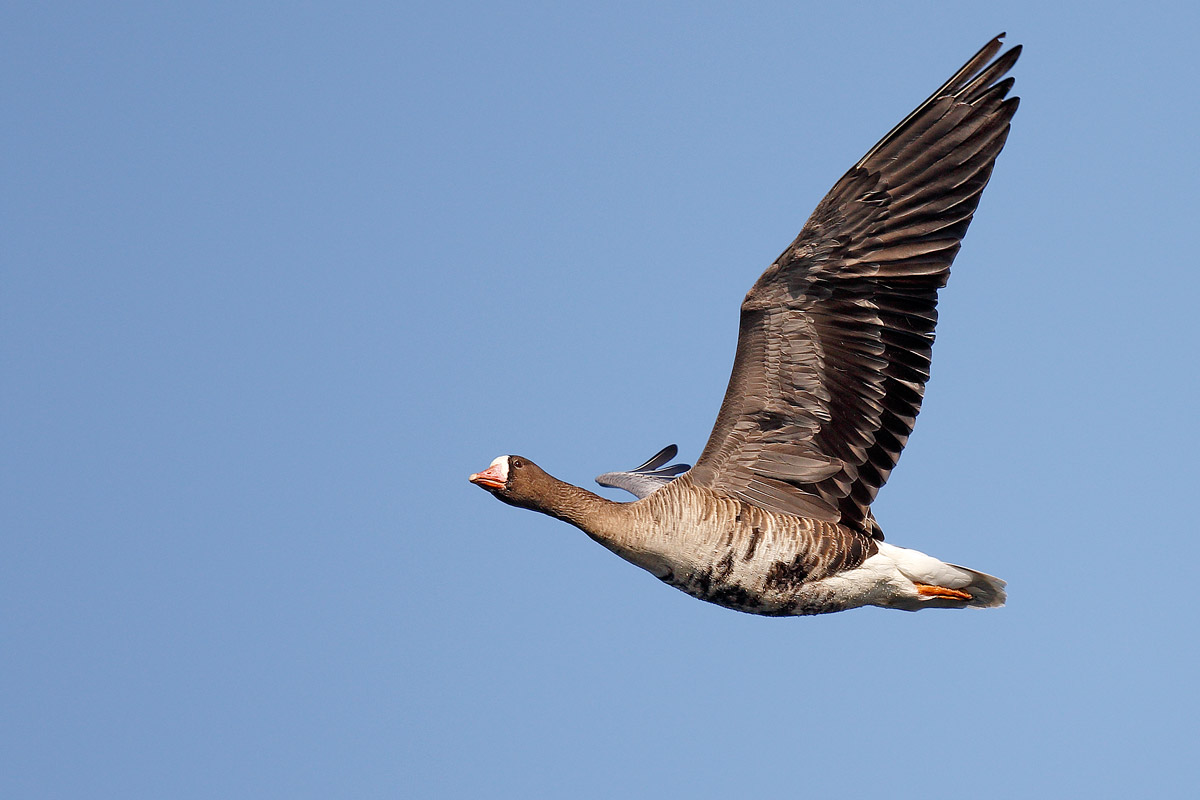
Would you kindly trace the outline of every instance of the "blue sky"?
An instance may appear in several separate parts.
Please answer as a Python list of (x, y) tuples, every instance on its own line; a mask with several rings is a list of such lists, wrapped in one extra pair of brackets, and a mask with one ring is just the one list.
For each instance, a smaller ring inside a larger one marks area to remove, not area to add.
[[(1193, 53), (1200, 13), (1181, 4), (921, 3), (547, 4), (9, 4), (0, 15), (0, 375), (0, 795), (17, 798), (696, 796), (1181, 796), (1195, 787), (1198, 732), (1195, 491), (1197, 99)], [(1022, 106), (943, 297), (932, 379), (915, 434), (875, 509), (890, 541), (1007, 578), (1011, 603), (1001, 611), (903, 613), (872, 608), (814, 619), (762, 619), (703, 604), (659, 583), (560, 522), (501, 505), (465, 481), (498, 454), (519, 452), (572, 483), (636, 464), (670, 441), (691, 461), (705, 442), (729, 376), (741, 297), (847, 167), (994, 34), (1027, 47), (1014, 72)]]

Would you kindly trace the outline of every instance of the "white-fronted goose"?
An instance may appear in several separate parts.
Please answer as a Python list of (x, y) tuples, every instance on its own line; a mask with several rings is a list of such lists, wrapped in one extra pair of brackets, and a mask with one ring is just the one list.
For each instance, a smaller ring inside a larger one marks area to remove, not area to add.
[(640, 499), (620, 504), (554, 478), (526, 458), (503, 455), (469, 479), (509, 504), (535, 510), (571, 523), (614, 552), (688, 594), (733, 609), (765, 615), (817, 614), (870, 605), (908, 610), (1000, 606), (1005, 602), (1004, 581), (887, 543), (869, 508), (911, 433), (929, 374), (938, 296), (1007, 136), (1019, 98), (1007, 98), (1014, 79), (1003, 78), (1019, 57), (1019, 45), (1001, 54), (1001, 33), (867, 153), (823, 199), (798, 236), (749, 291), (741, 307), (740, 335), (730, 382), (711, 437), (694, 467), (665, 465), (676, 455), (673, 444), (634, 471), (601, 475), (598, 482), (632, 491)]

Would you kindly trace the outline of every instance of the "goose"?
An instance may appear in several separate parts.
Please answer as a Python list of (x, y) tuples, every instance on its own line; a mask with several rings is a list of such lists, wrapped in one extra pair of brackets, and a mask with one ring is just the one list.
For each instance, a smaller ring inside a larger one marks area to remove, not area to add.
[(577, 527), (615, 554), (692, 596), (734, 610), (772, 617), (829, 613), (870, 605), (903, 610), (1002, 606), (1006, 599), (1004, 580), (886, 542), (870, 507), (908, 440), (924, 396), (934, 338), (937, 299), (1007, 136), (1020, 99), (1008, 96), (1015, 79), (1005, 76), (1020, 56), (1020, 45), (1002, 52), (1003, 33), (991, 40), (854, 165), (821, 201), (796, 238), (750, 289), (741, 305), (738, 346), (728, 387), (712, 433), (694, 466), (669, 463), (678, 451), (672, 444), (635, 469), (600, 475), (598, 483), (628, 491), (638, 499), (619, 503), (557, 479), (523, 456), (503, 455), (468, 479), (507, 504), (544, 513)]

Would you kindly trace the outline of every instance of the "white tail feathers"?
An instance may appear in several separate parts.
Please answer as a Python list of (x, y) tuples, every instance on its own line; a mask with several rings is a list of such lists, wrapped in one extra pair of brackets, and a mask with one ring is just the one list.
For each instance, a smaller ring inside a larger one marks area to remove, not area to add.
[(999, 607), (1004, 605), (1006, 601), (1005, 581), (988, 574), (955, 565), (948, 565), (961, 572), (966, 573), (970, 576), (970, 582), (961, 587), (954, 587), (971, 595), (971, 600), (962, 604), (968, 607)]

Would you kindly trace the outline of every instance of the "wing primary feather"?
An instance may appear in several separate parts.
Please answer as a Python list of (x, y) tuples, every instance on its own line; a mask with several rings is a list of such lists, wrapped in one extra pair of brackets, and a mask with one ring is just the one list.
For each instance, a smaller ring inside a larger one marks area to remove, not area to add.
[[(869, 160), (897, 133), (902, 130), (914, 119), (920, 115), (931, 105), (943, 96), (948, 90), (961, 88), (964, 82), (981, 69), (1002, 46), (1002, 39), (1008, 34), (1002, 33), (995, 37), (982, 48), (959, 70), (926, 100), (898, 124), (855, 165), (859, 167)], [(1012, 48), (1019, 55), (1020, 46)]]
[(633, 468), (632, 472), (638, 472), (657, 469), (675, 457), (678, 452), (678, 447), (674, 444), (669, 444), (645, 462), (637, 467)]

